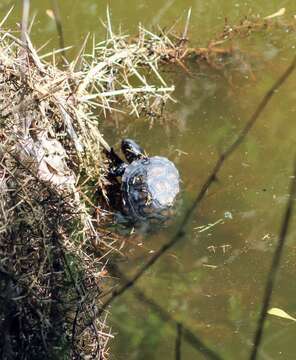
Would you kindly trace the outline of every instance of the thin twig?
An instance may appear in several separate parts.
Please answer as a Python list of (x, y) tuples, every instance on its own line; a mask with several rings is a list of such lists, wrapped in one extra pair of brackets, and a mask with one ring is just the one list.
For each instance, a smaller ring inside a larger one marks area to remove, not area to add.
[[(180, 326), (182, 329), (182, 336), (186, 342), (192, 346), (195, 350), (204, 355), (207, 359), (212, 360), (221, 360), (222, 358), (207, 345), (198, 338), (186, 325), (177, 320), (165, 309), (151, 298), (147, 297), (147, 295), (140, 289), (136, 286), (133, 286), (132, 291), (137, 300), (145, 304), (165, 323), (170, 324), (174, 328)], [(114, 278), (119, 278), (121, 282), (125, 283), (127, 280), (126, 276), (123, 273), (115, 263), (110, 260), (107, 265), (108, 271)], [(97, 254), (100, 256), (100, 253)]]
[(2, 20), (0, 22), (0, 29), (1, 29), (8, 18), (13, 10), (14, 10), (14, 4), (9, 10)]
[(277, 245), (274, 253), (270, 270), (267, 278), (266, 285), (263, 297), (263, 301), (260, 316), (259, 316), (257, 328), (254, 339), (254, 342), (251, 355), (249, 360), (256, 360), (258, 352), (262, 339), (263, 332), (264, 328), (264, 324), (266, 320), (267, 316), (267, 312), (270, 304), (274, 286), (279, 268), (282, 256), (283, 251), (292, 217), (294, 204), (296, 199), (296, 161), (295, 159), (293, 177), (291, 183), (290, 190), (290, 194), (283, 220), (281, 228)]
[[(205, 359), (214, 360), (222, 360), (222, 357), (214, 351), (207, 345), (203, 342), (187, 327), (182, 322), (182, 336), (186, 342), (192, 346), (196, 350), (202, 354), (207, 358)], [(145, 295), (141, 290), (136, 287), (133, 287), (133, 292), (136, 297), (141, 301), (149, 305), (150, 309), (154, 311), (163, 321), (170, 324), (175, 327), (180, 323), (172, 317), (167, 311), (153, 300)]]
[(176, 334), (175, 351), (175, 360), (181, 360), (181, 352), (182, 336), (183, 328), (182, 323), (180, 323), (178, 322), (176, 326)]
[(192, 8), (189, 8), (187, 16), (187, 18), (183, 34), (182, 40), (183, 42), (188, 40), (188, 32), (190, 20)]
[(28, 23), (30, 7), (30, 0), (23, 0), (22, 5), (23, 5), (22, 10), (22, 15), (21, 32), (21, 38), (23, 42), (26, 42), (26, 36), (28, 29)]
[[(58, 0), (51, 0), (53, 9), (55, 24), (56, 22), (57, 33), (58, 31), (59, 43), (60, 49), (65, 49), (65, 43), (63, 29), (61, 17), (59, 7)], [(61, 51), (64, 58), (66, 59), (66, 57), (65, 50), (63, 50)]]

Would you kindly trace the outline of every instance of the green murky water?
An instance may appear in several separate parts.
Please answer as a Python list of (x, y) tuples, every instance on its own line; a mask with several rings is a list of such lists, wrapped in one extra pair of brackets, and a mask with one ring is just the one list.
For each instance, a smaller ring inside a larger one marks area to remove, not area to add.
[[(139, 281), (138, 286), (147, 296), (164, 309), (223, 359), (247, 359), (250, 352), (266, 279), (279, 231), (287, 199), (293, 160), (296, 152), (296, 74), (293, 74), (276, 95), (260, 117), (245, 141), (225, 164), (217, 182), (210, 190), (189, 227), (186, 238), (152, 267)], [(252, 73), (237, 64), (222, 70), (191, 65), (191, 78), (180, 68), (168, 69), (166, 77), (176, 84), (175, 98), (179, 103), (167, 106), (166, 119), (152, 124), (147, 118), (135, 119), (116, 115), (103, 124), (106, 140), (117, 143), (124, 136), (135, 138), (149, 153), (167, 156), (177, 164), (182, 177), (182, 208), (186, 208), (193, 200), (215, 163), (216, 159), (244, 125), (264, 94), (288, 65), (295, 52), (295, 34), (283, 29), (276, 29), (272, 32), (262, 32), (233, 43), (248, 53), (246, 61), (251, 65)], [(191, 0), (125, 1), (109, 1), (115, 28), (121, 25), (124, 32), (135, 33), (138, 21), (153, 29), (156, 25), (169, 26), (182, 16), (177, 26), (181, 31), (187, 8), (192, 7), (190, 35), (193, 45), (202, 46), (222, 29), (225, 16), (232, 23), (249, 14), (270, 15), (286, 5), (288, 12), (287, 17), (293, 21), (292, 15), (296, 14), (296, 2), (286, 1), (195, 1)], [(176, 328), (161, 319), (153, 307), (136, 296), (130, 291), (115, 302), (110, 317), (115, 338), (110, 344), (113, 359), (175, 359)], [(94, 0), (74, 1), (62, 0), (60, 5), (65, 34), (66, 45), (80, 45), (87, 32), (95, 32), (98, 37), (105, 35), (98, 18), (105, 18), (106, 2)], [(294, 217), (271, 304), (296, 316), (296, 227)], [(296, 325), (291, 321), (268, 317), (259, 359), (296, 359)], [(176, 224), (145, 239), (132, 240), (126, 248), (126, 258), (119, 265), (128, 274), (133, 274), (148, 258), (151, 252), (157, 250), (173, 233), (177, 223), (183, 217), (181, 212), (176, 219)], [(40, 45), (50, 38), (49, 48), (58, 47), (55, 25), (45, 12), (51, 7), (51, 1), (32, 1), (31, 10), (37, 13), (36, 24), (32, 34), (35, 42)], [(183, 338), (181, 350), (182, 360), (207, 359)], [(13, 1), (1, 0), (0, 13), (5, 12)], [(201, 231), (200, 226), (214, 223), (214, 227)], [(17, 6), (11, 23), (20, 18)], [(78, 51), (75, 47), (69, 54), (73, 55)]]

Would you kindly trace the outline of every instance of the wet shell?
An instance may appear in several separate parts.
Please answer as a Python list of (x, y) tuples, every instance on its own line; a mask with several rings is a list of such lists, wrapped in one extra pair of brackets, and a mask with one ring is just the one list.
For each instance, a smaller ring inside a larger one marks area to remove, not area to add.
[(157, 219), (158, 220), (164, 220), (168, 217), (173, 206), (177, 195), (180, 189), (179, 184), (179, 174), (174, 164), (166, 158), (156, 156), (149, 158), (145, 158), (133, 161), (126, 169), (122, 177), (122, 185), (123, 207), (127, 215), (133, 219), (141, 221)]

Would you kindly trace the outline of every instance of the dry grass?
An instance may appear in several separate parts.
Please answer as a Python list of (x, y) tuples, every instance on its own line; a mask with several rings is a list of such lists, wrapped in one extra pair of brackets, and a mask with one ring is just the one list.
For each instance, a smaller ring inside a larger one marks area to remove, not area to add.
[[(101, 149), (110, 150), (98, 128), (98, 115), (120, 109), (123, 103), (133, 112), (138, 114), (145, 108), (162, 106), (169, 97), (173, 87), (168, 86), (157, 71), (160, 55), (150, 48), (158, 42), (157, 49), (166, 47), (165, 41), (143, 30), (137, 41), (131, 43), (126, 36), (114, 36), (109, 22), (107, 40), (94, 46), (93, 54), (84, 54), (83, 48), (75, 61), (62, 70), (55, 65), (55, 53), (51, 63), (45, 62), (34, 48), (28, 35), (22, 41), (12, 32), (0, 29), (0, 136), (1, 140), (0, 157), (0, 286), (1, 290), (0, 305), (0, 353), (2, 358), (38, 359), (49, 354), (53, 357), (92, 358), (105, 359), (108, 353), (107, 343), (111, 336), (105, 324), (105, 315), (94, 321), (81, 333), (85, 323), (95, 315), (103, 288), (107, 255), (117, 247), (115, 237), (103, 231), (101, 224), (108, 215), (96, 202), (95, 195), (98, 188), (104, 193), (105, 173), (106, 168)], [(153, 71), (155, 83), (148, 83), (142, 70), (144, 65)]]

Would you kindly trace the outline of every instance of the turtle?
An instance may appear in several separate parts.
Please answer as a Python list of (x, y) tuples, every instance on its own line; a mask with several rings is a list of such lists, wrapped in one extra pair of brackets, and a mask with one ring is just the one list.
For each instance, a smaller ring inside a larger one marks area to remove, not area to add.
[(172, 212), (176, 198), (180, 190), (180, 178), (178, 170), (170, 160), (162, 156), (155, 156), (149, 157), (141, 147), (133, 139), (123, 139), (121, 143), (121, 149), (127, 162), (122, 161), (116, 154), (116, 164), (112, 171), (113, 175), (121, 178), (121, 193), (122, 211), (124, 215), (134, 222), (163, 222), (169, 218)]

